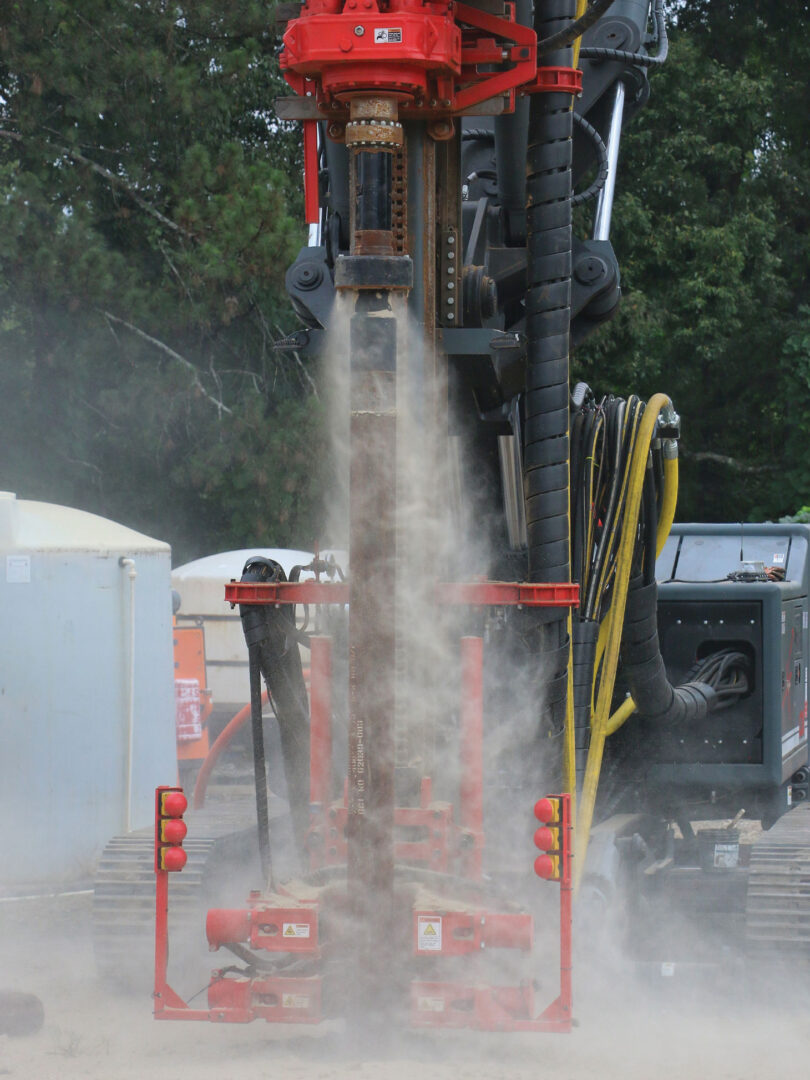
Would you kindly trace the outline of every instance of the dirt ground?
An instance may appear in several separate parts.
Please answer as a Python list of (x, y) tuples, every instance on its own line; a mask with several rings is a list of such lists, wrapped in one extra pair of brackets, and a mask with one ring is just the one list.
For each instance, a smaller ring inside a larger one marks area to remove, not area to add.
[(406, 1034), (382, 1055), (351, 1046), (336, 1027), (312, 1031), (263, 1024), (218, 1026), (201, 1023), (158, 1023), (152, 1019), (150, 995), (124, 997), (112, 994), (95, 978), (90, 929), (90, 895), (0, 904), (0, 944), (4, 988), (34, 992), (44, 1002), (45, 1025), (38, 1035), (0, 1038), (0, 1075), (27, 1080), (141, 1080), (260, 1080), (410, 1080), (502, 1080), (546, 1076), (561, 1080), (689, 1080), (772, 1080), (803, 1071), (810, 1056), (810, 1030), (806, 989), (785, 988), (785, 994), (762, 991), (759, 1001), (749, 1002), (734, 993), (711, 998), (687, 996), (676, 1000), (667, 992), (621, 988), (609, 979), (590, 979), (580, 962), (575, 984), (578, 1026), (571, 1035), (502, 1036), (476, 1033)]

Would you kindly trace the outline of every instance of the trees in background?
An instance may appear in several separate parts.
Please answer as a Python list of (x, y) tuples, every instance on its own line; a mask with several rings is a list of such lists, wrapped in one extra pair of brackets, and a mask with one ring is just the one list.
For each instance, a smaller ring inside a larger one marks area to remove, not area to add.
[(0, 463), (3, 485), (26, 497), (66, 503), (98, 512), (173, 542), (178, 559), (242, 544), (312, 542), (319, 500), (320, 406), (312, 374), (293, 356), (274, 353), (271, 342), (290, 328), (283, 274), (301, 244), (299, 135), (278, 129), (270, 106), (281, 85), (274, 59), (275, 41), (269, 4), (246, 1), (179, 6), (151, 0), (135, 5), (118, 0), (18, 3), (0, 31)]
[[(325, 531), (321, 514), (327, 446), (317, 372), (271, 344), (295, 324), (283, 292), (284, 272), (301, 243), (300, 135), (275, 123), (270, 102), (284, 88), (277, 73), (271, 4), (254, 0), (187, 5), (115, 0), (8, 0), (0, 35), (0, 482), (24, 496), (81, 506), (172, 541), (178, 561), (225, 547), (257, 544), (308, 545)], [(669, 63), (653, 74), (651, 99), (623, 138), (613, 240), (622, 270), (624, 297), (618, 317), (577, 352), (573, 369), (600, 393), (669, 391), (683, 417), (684, 480), (680, 519), (728, 520), (785, 514), (810, 501), (810, 475), (804, 434), (810, 424), (810, 299), (807, 286), (810, 160), (805, 133), (810, 94), (805, 76), (810, 46), (789, 0), (692, 0), (678, 10)]]
[(612, 238), (620, 262), (624, 295), (618, 318), (591, 339), (574, 364), (594, 388), (648, 394), (661, 388), (671, 394), (683, 419), (680, 520), (753, 520), (779, 517), (810, 501), (810, 309), (808, 301), (810, 154), (805, 133), (810, 94), (806, 76), (810, 42), (796, 22), (799, 6), (783, 0), (692, 0), (678, 9), (669, 62), (651, 76), (651, 99), (623, 138)]

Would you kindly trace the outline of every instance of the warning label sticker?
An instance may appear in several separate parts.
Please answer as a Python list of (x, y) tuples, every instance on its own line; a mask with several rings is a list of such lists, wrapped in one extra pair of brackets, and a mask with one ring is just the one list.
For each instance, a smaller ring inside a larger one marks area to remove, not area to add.
[(439, 1013), (445, 1011), (445, 1002), (443, 998), (435, 997), (424, 997), (420, 996), (417, 1000), (417, 1007), (419, 1011), (426, 1012), (434, 1012)]
[(374, 33), (374, 43), (402, 43), (402, 28), (375, 28)]
[(310, 924), (302, 924), (283, 922), (283, 936), (289, 938), (310, 938)]
[(715, 868), (728, 869), (737, 867), (739, 863), (739, 843), (715, 843), (714, 850), (713, 864)]
[(442, 945), (442, 917), (430, 916), (417, 916), (417, 951), (441, 951)]
[(310, 1002), (310, 998), (304, 995), (289, 993), (282, 994), (282, 1007), (286, 1009), (304, 1009), (309, 1008)]

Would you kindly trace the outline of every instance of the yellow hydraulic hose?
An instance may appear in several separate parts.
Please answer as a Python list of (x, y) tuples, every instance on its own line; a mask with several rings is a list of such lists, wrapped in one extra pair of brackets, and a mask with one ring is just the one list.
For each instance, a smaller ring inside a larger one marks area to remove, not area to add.
[[(668, 538), (674, 518), (677, 503), (678, 485), (678, 468), (677, 445), (673, 440), (663, 463), (664, 477), (663, 497), (657, 526), (656, 545), (656, 558), (660, 555)], [(605, 733), (607, 737), (614, 734), (634, 712), (636, 707), (632, 697), (628, 696), (622, 704), (609, 718)], [(595, 682), (603, 656), (611, 624), (612, 610), (607, 613), (601, 624), (595, 653), (594, 676)]]
[(599, 781), (605, 741), (609, 723), (609, 712), (615, 681), (628, 590), (642, 493), (650, 446), (660, 411), (671, 402), (666, 394), (656, 394), (648, 401), (635, 438), (630, 466), (615, 576), (612, 588), (613, 593), (602, 675), (592, 724), (591, 737), (581, 798), (576, 825), (576, 849), (575, 888), (580, 884), (584, 867)]
[(678, 491), (678, 468), (677, 443), (673, 440), (668, 440), (664, 452), (663, 466), (664, 478), (664, 486), (663, 495), (657, 528), (656, 545), (656, 558), (660, 555), (669, 535), (675, 514)]
[(636, 706), (632, 697), (628, 696), (622, 704), (610, 717), (608, 721), (605, 734), (609, 736), (619, 729), (635, 710)]
[(565, 790), (570, 794), (571, 802), (571, 820), (576, 821), (576, 754), (573, 677), (573, 647), (572, 628), (573, 618), (570, 608), (567, 619), (567, 629), (569, 645), (567, 675), (567, 691), (565, 725), (563, 770), (564, 774)]
[[(581, 43), (581, 36), (575, 40), (573, 47), (573, 67), (578, 67), (579, 55)], [(585, 12), (587, 8), (589, 0), (577, 0), (576, 15), (577, 19), (581, 17)]]

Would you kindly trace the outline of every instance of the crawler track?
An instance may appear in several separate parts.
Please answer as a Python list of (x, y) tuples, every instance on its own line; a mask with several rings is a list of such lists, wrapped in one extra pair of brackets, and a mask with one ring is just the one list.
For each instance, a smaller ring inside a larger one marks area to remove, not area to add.
[(810, 965), (810, 805), (802, 805), (784, 816), (771, 830), (761, 836), (752, 847), (746, 907), (746, 943), (749, 956), (756, 959), (781, 956), (793, 964)]

